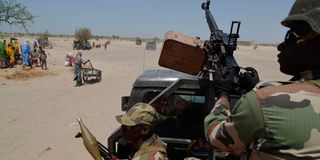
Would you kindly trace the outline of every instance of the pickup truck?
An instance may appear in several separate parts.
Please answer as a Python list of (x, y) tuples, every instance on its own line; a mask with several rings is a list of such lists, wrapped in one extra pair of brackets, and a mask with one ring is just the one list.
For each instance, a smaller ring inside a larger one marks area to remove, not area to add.
[[(138, 102), (142, 102), (152, 104), (161, 115), (160, 121), (155, 128), (155, 132), (167, 145), (168, 158), (177, 160), (187, 157), (196, 157), (202, 159), (207, 159), (214, 154), (206, 142), (204, 135), (203, 121), (205, 117), (210, 111), (214, 104), (215, 99), (210, 92), (210, 85), (209, 80), (201, 77), (195, 76), (172, 70), (147, 70), (137, 78), (132, 87), (130, 96), (123, 96), (121, 99), (121, 107), (122, 111), (126, 111)], [(124, 141), (121, 135), (120, 127), (114, 131), (108, 139), (108, 149), (119, 158), (127, 158), (132, 147)], [(232, 106), (238, 98), (239, 100), (239, 95), (231, 95), (230, 101)]]

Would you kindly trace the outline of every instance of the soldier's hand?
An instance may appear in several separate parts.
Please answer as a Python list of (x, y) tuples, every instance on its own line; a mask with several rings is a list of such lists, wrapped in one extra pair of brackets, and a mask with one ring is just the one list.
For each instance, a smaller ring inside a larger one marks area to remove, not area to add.
[(255, 86), (260, 80), (258, 74), (258, 73), (254, 68), (250, 67), (246, 67), (245, 69), (244, 67), (245, 71), (246, 72), (240, 73), (239, 78), (241, 88), (242, 88), (247, 92), (253, 89)]
[(215, 74), (214, 81), (214, 85), (216, 93), (219, 97), (222, 95), (228, 95), (234, 90), (235, 84), (235, 73), (234, 69), (223, 69), (221, 70), (217, 70)]

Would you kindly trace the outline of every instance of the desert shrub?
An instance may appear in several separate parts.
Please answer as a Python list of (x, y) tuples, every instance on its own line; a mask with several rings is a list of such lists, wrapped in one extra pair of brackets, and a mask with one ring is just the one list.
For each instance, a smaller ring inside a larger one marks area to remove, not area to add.
[(88, 40), (92, 38), (91, 30), (89, 28), (83, 27), (85, 28), (79, 28), (75, 30), (75, 35), (76, 39), (83, 40)]

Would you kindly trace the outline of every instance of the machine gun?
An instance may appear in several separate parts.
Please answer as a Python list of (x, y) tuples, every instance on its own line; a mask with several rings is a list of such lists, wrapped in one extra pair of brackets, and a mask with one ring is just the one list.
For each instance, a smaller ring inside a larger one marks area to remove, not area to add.
[(205, 41), (175, 32), (171, 31), (166, 33), (163, 47), (159, 61), (159, 65), (168, 68), (182, 72), (206, 78), (212, 83), (216, 72), (221, 72), (225, 70), (233, 71), (234, 75), (234, 83), (237, 85), (234, 91), (240, 94), (244, 93), (252, 89), (259, 80), (257, 71), (254, 68), (250, 67), (243, 68), (238, 65), (234, 56), (234, 52), (237, 48), (237, 41), (239, 37), (239, 33), (241, 22), (239, 21), (232, 21), (232, 22), (229, 34), (225, 33), (219, 29), (213, 17), (209, 8), (210, 4), (210, 0), (205, 1), (201, 6), (205, 12), (205, 16), (210, 30), (210, 39)]
[(233, 55), (234, 52), (237, 48), (237, 40), (239, 37), (239, 32), (241, 21), (232, 21), (231, 29), (229, 34), (224, 33), (223, 31), (219, 29), (209, 9), (210, 4), (210, 0), (207, 0), (207, 2), (203, 3), (202, 8), (205, 12), (206, 19), (209, 26), (211, 32), (210, 36), (210, 40), (204, 42), (204, 51), (207, 57), (203, 70), (203, 72), (208, 72), (209, 78), (211, 82), (213, 79), (213, 74), (215, 71), (223, 69), (225, 67), (229, 69), (234, 69), (238, 74), (239, 70), (239, 67)]
[[(205, 106), (201, 112), (206, 115), (210, 112), (212, 107), (214, 106), (217, 95), (216, 95), (214, 79), (218, 72), (223, 73), (223, 71), (230, 71), (234, 73), (233, 78), (235, 86), (232, 93), (230, 93), (230, 102), (231, 106), (239, 99), (241, 95), (251, 90), (259, 81), (258, 73), (254, 68), (250, 67), (243, 68), (238, 65), (234, 56), (234, 52), (237, 48), (237, 41), (239, 37), (239, 33), (241, 22), (239, 21), (232, 21), (229, 34), (225, 33), (219, 29), (213, 17), (209, 8), (210, 4), (210, 0), (205, 1), (200, 7), (204, 10), (206, 19), (210, 30), (210, 39), (205, 41), (200, 40), (197, 36), (196, 38), (176, 32), (170, 31), (166, 33), (164, 42), (159, 61), (160, 66), (168, 68), (193, 75), (197, 75), (199, 79), (197, 82), (181, 77), (152, 99), (149, 103), (154, 106), (158, 103), (160, 103), (183, 86), (191, 86), (194, 82), (204, 86), (199, 88), (205, 88), (202, 92), (205, 97)], [(229, 158), (224, 155), (219, 156), (217, 153), (213, 153), (210, 149), (208, 157), (216, 157), (213, 159), (222, 159)]]

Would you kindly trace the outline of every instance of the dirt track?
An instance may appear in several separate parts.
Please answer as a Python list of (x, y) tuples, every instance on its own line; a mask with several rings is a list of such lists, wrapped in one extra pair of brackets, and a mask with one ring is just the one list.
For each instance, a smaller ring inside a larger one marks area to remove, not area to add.
[[(120, 105), (121, 96), (130, 94), (130, 88), (136, 77), (145, 70), (161, 68), (157, 64), (162, 44), (158, 44), (157, 51), (144, 51), (144, 43), (140, 46), (136, 46), (134, 42), (112, 41), (106, 52), (103, 48), (87, 51), (83, 51), (83, 59), (90, 59), (95, 68), (102, 70), (102, 79), (101, 83), (89, 84), (79, 87), (74, 87), (75, 83), (72, 79), (73, 75), (73, 68), (67, 68), (63, 66), (66, 54), (71, 51), (75, 55), (76, 51), (72, 51), (72, 41), (67, 39), (54, 39), (54, 48), (46, 50), (48, 57), (48, 66), (49, 70), (43, 72), (40, 68), (36, 68), (28, 72), (42, 72), (41, 76), (18, 80), (9, 77), (14, 75), (16, 71), (21, 73), (21, 66), (11, 69), (0, 69), (0, 157), (1, 160), (16, 160), (20, 159), (31, 160), (45, 159), (48, 160), (69, 160), (92, 159), (89, 154), (85, 149), (80, 139), (75, 139), (74, 136), (79, 130), (76, 120), (77, 117), (81, 117), (83, 121), (96, 137), (101, 142), (106, 145), (106, 138), (119, 126), (114, 117), (116, 115), (121, 114)], [(249, 47), (240, 47), (240, 50), (235, 53), (239, 64), (242, 66), (254, 66), (259, 72), (260, 78), (264, 80), (285, 80), (290, 77), (281, 74), (278, 70), (277, 57), (276, 59), (277, 50), (273, 47), (258, 47), (257, 51)]]

